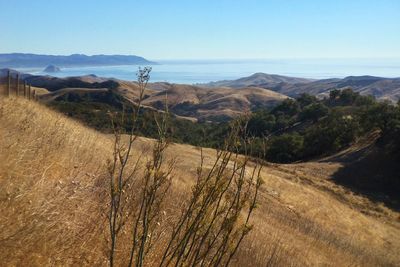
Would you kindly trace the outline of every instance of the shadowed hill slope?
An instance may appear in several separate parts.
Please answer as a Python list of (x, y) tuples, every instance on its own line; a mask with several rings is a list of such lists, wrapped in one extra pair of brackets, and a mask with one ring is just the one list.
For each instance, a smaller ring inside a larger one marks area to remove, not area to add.
[[(0, 99), (0, 196), (0, 265), (48, 266), (63, 265), (107, 266), (107, 229), (105, 215), (107, 182), (105, 163), (112, 150), (112, 141), (109, 136), (100, 134), (36, 103), (12, 99)], [(265, 266), (268, 262), (273, 266), (397, 266), (400, 259), (398, 254), (400, 243), (397, 237), (400, 233), (399, 213), (390, 210), (378, 203), (374, 203), (330, 181), (329, 171), (334, 173), (340, 166), (333, 162), (315, 162), (310, 165), (288, 165), (268, 164), (263, 168), (262, 176), (265, 182), (260, 193), (260, 203), (252, 222), (254, 229), (245, 240), (232, 266)], [(182, 196), (189, 192), (200, 161), (200, 149), (186, 145), (171, 144), (167, 152), (166, 158), (178, 157), (172, 190), (168, 198), (167, 216), (177, 216), (181, 208)], [(142, 137), (134, 148), (135, 154), (148, 151), (153, 141)], [(216, 152), (211, 149), (203, 149), (206, 169), (212, 163)], [(373, 210), (371, 214), (362, 213), (362, 209)]]
[(343, 185), (349, 188), (353, 191), (366, 196), (375, 202), (379, 202), (384, 203), (400, 212), (400, 195), (398, 194), (400, 190), (400, 169), (399, 160), (383, 146), (378, 133), (373, 133), (366, 139), (360, 141), (356, 144), (342, 152), (321, 160), (321, 162), (336, 162), (342, 165), (331, 177), (335, 182)]

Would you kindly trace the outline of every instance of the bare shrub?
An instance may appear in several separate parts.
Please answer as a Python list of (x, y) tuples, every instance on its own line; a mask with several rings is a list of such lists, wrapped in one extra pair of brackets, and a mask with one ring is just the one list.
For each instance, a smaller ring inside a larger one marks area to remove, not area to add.
[[(137, 129), (137, 123), (141, 108), (141, 104), (146, 86), (150, 77), (149, 74), (152, 68), (146, 68), (138, 70), (138, 82), (140, 90), (139, 98), (131, 113), (132, 119), (132, 126), (126, 143), (122, 138), (122, 131), (119, 125), (124, 125), (125, 116), (124, 112), (121, 118), (116, 118), (110, 113), (114, 132), (114, 143), (113, 158), (108, 163), (110, 206), (108, 220), (110, 235), (110, 247), (109, 258), (110, 266), (114, 265), (117, 246), (117, 240), (120, 235), (121, 230), (127, 225), (126, 230), (132, 232), (132, 238), (129, 259), (129, 267), (135, 262), (135, 266), (142, 266), (146, 255), (152, 246), (154, 224), (160, 212), (160, 207), (167, 191), (170, 185), (170, 176), (174, 163), (172, 159), (165, 167), (163, 154), (168, 144), (165, 136), (167, 121), (167, 113), (163, 114), (161, 119), (155, 116), (159, 131), (159, 137), (154, 145), (153, 152), (150, 158), (146, 160), (143, 159), (143, 152), (134, 159), (132, 155), (132, 148), (138, 137), (135, 133)], [(143, 161), (145, 161), (144, 167), (142, 171)]]
[(160, 266), (167, 266), (172, 264), (176, 266), (187, 265), (225, 266), (229, 264), (245, 236), (249, 233), (252, 227), (249, 221), (256, 204), (258, 190), (261, 185), (261, 179), (260, 175), (261, 167), (257, 165), (249, 171), (248, 164), (250, 159), (246, 156), (240, 156), (232, 151), (238, 151), (240, 145), (246, 145), (246, 140), (239, 139), (242, 132), (241, 121), (236, 121), (233, 126), (231, 133), (226, 139), (224, 149), (218, 152), (214, 163), (210, 170), (205, 170), (202, 164), (198, 167), (196, 183), (193, 187), (191, 197), (187, 206), (174, 226), (169, 241), (162, 258)]
[[(132, 156), (132, 148), (138, 137), (135, 132), (144, 92), (149, 79), (150, 68), (139, 69), (138, 80), (140, 91), (139, 98), (132, 112), (132, 126), (126, 143), (122, 139), (122, 131), (119, 127), (119, 122), (123, 125), (125, 113), (121, 118), (116, 118), (111, 114), (114, 133), (114, 147), (113, 158), (108, 162), (109, 188), (110, 198), (108, 220), (110, 235), (109, 263), (112, 267), (116, 263), (127, 262), (128, 266), (143, 266), (150, 255), (161, 255), (160, 259), (151, 259), (160, 266), (206, 265), (211, 266), (228, 265), (236, 253), (242, 241), (251, 229), (250, 218), (256, 206), (258, 190), (261, 185), (260, 165), (249, 168), (250, 157), (240, 156), (237, 152), (250, 149), (248, 140), (242, 137), (245, 132), (243, 120), (234, 121), (232, 131), (226, 139), (224, 148), (219, 151), (211, 169), (206, 169), (203, 165), (203, 155), (197, 171), (197, 179), (188, 202), (167, 233), (160, 228), (161, 212), (165, 197), (171, 184), (171, 179), (175, 163), (174, 159), (166, 161), (163, 155), (169, 143), (166, 137), (167, 129), (168, 109), (163, 113), (154, 116), (158, 129), (158, 137), (154, 144), (150, 157), (144, 160), (144, 152), (138, 155)], [(129, 261), (125, 260), (126, 255), (117, 253), (127, 240), (122, 233), (130, 233)], [(166, 242), (163, 252), (152, 253), (154, 241)]]

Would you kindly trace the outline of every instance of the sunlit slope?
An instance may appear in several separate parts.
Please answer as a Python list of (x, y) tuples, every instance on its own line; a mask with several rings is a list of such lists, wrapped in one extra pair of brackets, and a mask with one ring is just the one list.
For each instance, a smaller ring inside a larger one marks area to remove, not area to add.
[[(106, 175), (106, 160), (111, 157), (113, 139), (87, 128), (34, 102), (11, 99), (1, 99), (0, 107), (0, 265), (38, 266), (49, 265), (107, 265), (107, 224), (106, 220), (107, 202), (106, 194), (108, 187)], [(253, 219), (254, 228), (243, 244), (234, 262), (235, 266), (266, 266), (268, 262), (273, 266), (393, 266), (400, 262), (400, 242), (397, 238), (400, 234), (399, 214), (354, 194), (330, 181), (329, 176), (340, 166), (327, 162), (314, 162), (307, 165), (269, 165), (264, 167), (262, 175), (265, 182), (260, 195), (260, 204)], [(169, 210), (170, 216), (176, 216), (181, 210), (175, 209), (180, 200), (180, 194), (188, 193), (200, 161), (200, 149), (186, 145), (171, 144), (167, 152), (167, 159), (177, 157), (177, 168), (174, 173), (174, 181), (169, 200), (172, 204)], [(142, 137), (134, 149), (135, 155), (147, 152), (153, 141)], [(212, 163), (215, 153), (213, 149), (203, 149), (206, 167)], [(361, 212), (366, 208), (377, 210), (373, 213)]]

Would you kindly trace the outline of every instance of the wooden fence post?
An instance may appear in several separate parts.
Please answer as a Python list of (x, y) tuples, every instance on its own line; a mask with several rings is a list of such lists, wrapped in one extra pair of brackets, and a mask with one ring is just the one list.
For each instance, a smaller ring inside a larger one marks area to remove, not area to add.
[(27, 94), (27, 84), (25, 80), (24, 82), (24, 98), (26, 98)]
[(19, 73), (17, 73), (16, 80), (17, 78), (16, 84), (17, 82), (16, 92), (16, 96), (19, 96)]
[(32, 95), (33, 100), (36, 100), (36, 90), (33, 90), (33, 97)]
[(29, 83), (28, 90), (28, 99), (31, 100), (31, 86)]
[(8, 98), (10, 95), (11, 87), (10, 89), (11, 85), (11, 77), (10, 70), (8, 70), (8, 81), (7, 94)]

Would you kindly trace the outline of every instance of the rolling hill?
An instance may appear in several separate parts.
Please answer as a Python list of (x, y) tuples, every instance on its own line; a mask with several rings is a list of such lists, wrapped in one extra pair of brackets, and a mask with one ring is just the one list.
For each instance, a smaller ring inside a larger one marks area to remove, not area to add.
[(159, 109), (164, 109), (164, 105), (166, 98), (170, 110), (175, 114), (188, 117), (193, 117), (202, 120), (212, 120), (217, 121), (226, 120), (260, 107), (271, 107), (287, 98), (286, 96), (266, 89), (254, 87), (248, 87), (235, 89), (223, 87), (211, 88), (205, 88), (197, 86), (174, 84), (169, 84), (163, 83), (162, 86), (160, 84), (150, 85), (150, 88), (164, 89), (163, 90), (151, 95), (144, 100), (143, 104), (149, 106), (155, 107)]
[(238, 88), (248, 86), (258, 86), (268, 84), (272, 85), (275, 84), (285, 83), (290, 84), (307, 83), (313, 81), (312, 79), (298, 78), (292, 77), (273, 74), (260, 73), (256, 73), (248, 77), (244, 77), (236, 80), (228, 80), (212, 82), (205, 85), (213, 87), (225, 86), (229, 87)]
[[(197, 120), (224, 121), (232, 118), (236, 116), (260, 107), (272, 107), (287, 98), (285, 95), (262, 88), (255, 87), (233, 88), (226, 87), (206, 88), (200, 86), (162, 83), (150, 83), (145, 93), (144, 98), (143, 105), (148, 108), (159, 110), (164, 110), (166, 95), (169, 109), (175, 115), (192, 120)], [(50, 76), (41, 76), (25, 74), (20, 73), (21, 79), (36, 87), (45, 88), (51, 93), (48, 96), (42, 95), (40, 99), (47, 100), (58, 100), (57, 96), (79, 93), (92, 94), (94, 98), (99, 93), (99, 89), (107, 89), (120, 96), (132, 103), (136, 103), (138, 98), (139, 89), (137, 83), (115, 79), (108, 79), (91, 75), (76, 77), (59, 78)], [(4, 78), (9, 69), (4, 69), (0, 71), (0, 77)], [(17, 73), (16, 71), (11, 71), (12, 76), (15, 78)]]
[(214, 82), (206, 84), (205, 86), (226, 86), (234, 88), (241, 87), (244, 83), (247, 86), (255, 86), (272, 90), (279, 93), (292, 97), (296, 97), (303, 93), (307, 93), (321, 97), (328, 96), (330, 90), (339, 89), (351, 88), (355, 91), (363, 95), (372, 95), (378, 99), (396, 102), (400, 99), (400, 78), (387, 78), (368, 76), (351, 76), (341, 79), (337, 78), (317, 80), (311, 80), (266, 74), (262, 73), (256, 73), (256, 74), (243, 78), (237, 80)]

